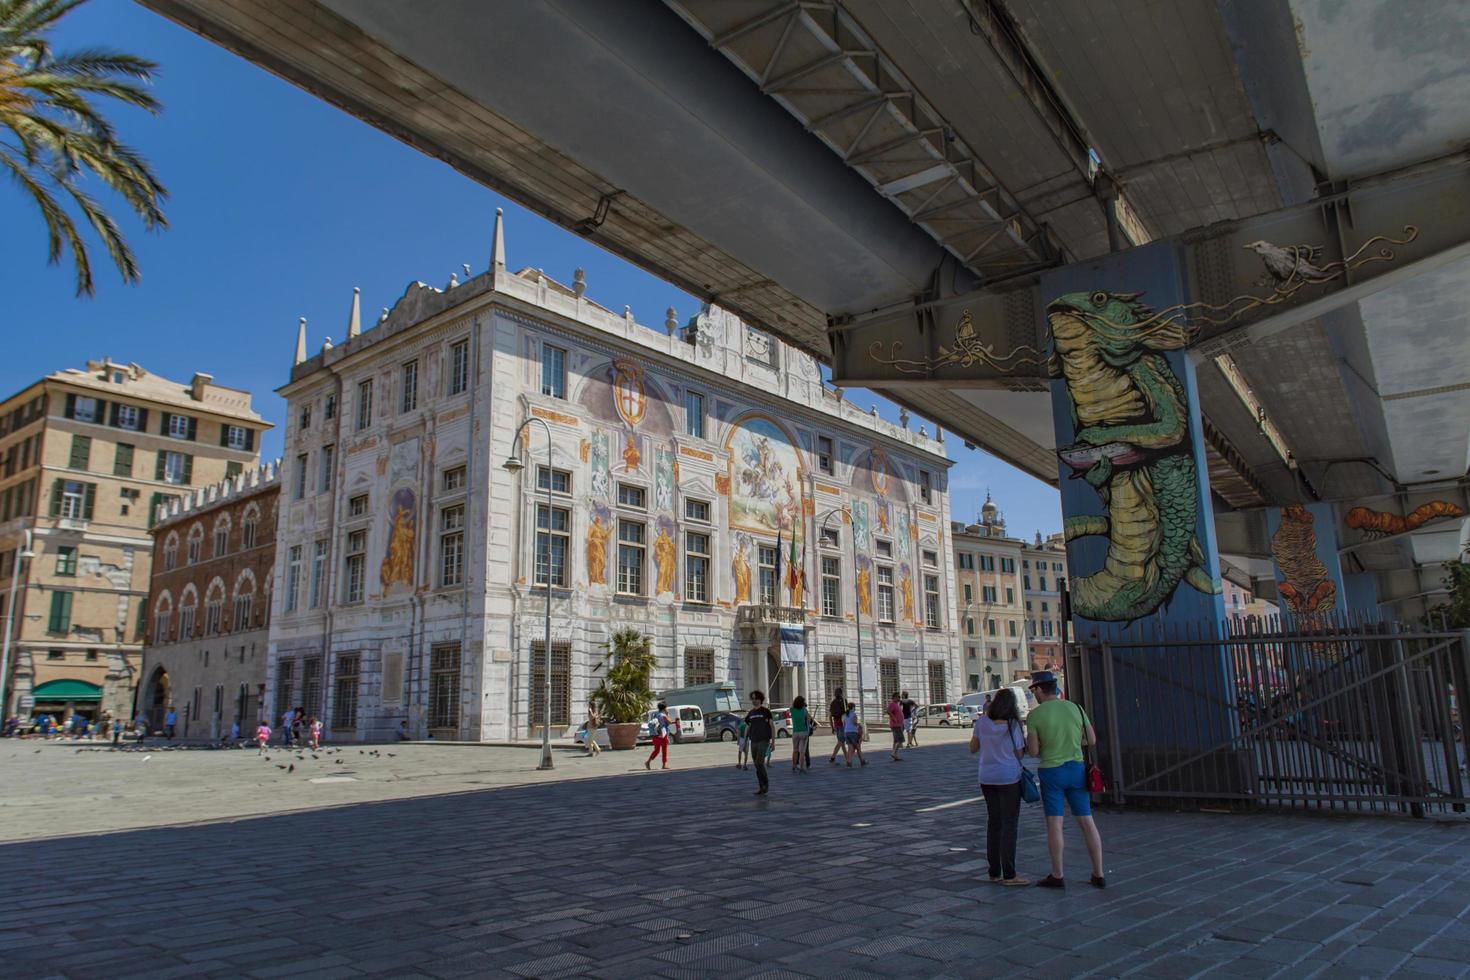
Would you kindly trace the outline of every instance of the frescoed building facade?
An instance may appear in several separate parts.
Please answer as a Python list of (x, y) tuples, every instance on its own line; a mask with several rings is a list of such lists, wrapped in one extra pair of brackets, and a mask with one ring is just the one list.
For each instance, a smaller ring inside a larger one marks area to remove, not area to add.
[[(683, 328), (670, 315), (659, 330), (588, 300), (582, 274), (570, 288), (533, 269), (508, 273), (499, 220), (490, 272), (438, 289), (415, 283), (372, 329), (361, 331), (355, 299), (345, 342), (307, 358), (303, 328), (290, 382), (281, 390), (289, 404), (267, 698), (275, 715), (287, 702), (324, 715), (335, 738), (427, 737), (476, 740), (529, 737), (543, 726), (543, 637), (548, 587), (551, 605), (551, 728), (559, 735), (581, 722), (586, 698), (604, 676), (605, 642), (616, 627), (633, 626), (654, 638), (656, 691), (718, 679), (769, 690), (775, 704), (865, 685), (873, 714), (879, 688), (901, 685), (919, 699), (943, 699), (958, 689), (953, 578), (948, 554), (947, 468), (942, 443), (863, 411), (823, 384), (816, 361), (713, 307)], [(502, 466), (511, 455), (525, 466), (517, 473)]]
[(237, 474), (159, 506), (152, 530), (154, 559), (147, 603), (149, 613), (137, 707), (155, 730), (161, 726), (169, 706), (177, 711), (179, 736), (221, 738), (237, 721), (247, 738), (259, 716), (265, 681), (276, 534), (279, 461)]
[(1020, 562), (1023, 541), (1008, 536), (1000, 510), (988, 494), (975, 523), (952, 522), (953, 556), (957, 579), (957, 620), (966, 692), (990, 690), (1027, 673), (1027, 641)]

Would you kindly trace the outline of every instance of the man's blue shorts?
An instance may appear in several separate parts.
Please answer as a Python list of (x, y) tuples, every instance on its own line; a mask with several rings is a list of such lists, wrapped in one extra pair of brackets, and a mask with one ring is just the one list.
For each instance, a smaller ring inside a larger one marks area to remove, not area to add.
[(1091, 815), (1090, 796), (1085, 786), (1085, 770), (1082, 762), (1071, 761), (1058, 766), (1038, 769), (1044, 815), (1050, 817), (1061, 817), (1065, 815), (1064, 802), (1074, 816)]

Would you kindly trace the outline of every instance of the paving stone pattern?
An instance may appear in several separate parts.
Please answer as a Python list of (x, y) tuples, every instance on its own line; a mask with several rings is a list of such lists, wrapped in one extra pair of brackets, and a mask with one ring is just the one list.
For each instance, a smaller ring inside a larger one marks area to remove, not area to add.
[[(754, 799), (754, 774), (725, 767), (569, 780), (211, 823), (0, 844), (0, 870), (12, 897), (0, 926), (0, 962), (8, 976), (125, 977), (223, 976), (800, 977), (1147, 976), (1151, 977), (1470, 976), (1470, 824), (1454, 820), (1101, 812), (1110, 888), (1088, 888), (1079, 838), (1069, 828), (1070, 887), (1063, 892), (998, 887), (985, 881), (983, 804), (917, 813), (920, 808), (978, 795), (972, 761), (959, 743), (916, 750), (898, 765), (878, 751), (867, 769), (830, 768), (822, 755), (807, 775), (775, 765), (771, 796)], [(1035, 877), (1047, 871), (1040, 814), (1023, 814), (1020, 870)]]

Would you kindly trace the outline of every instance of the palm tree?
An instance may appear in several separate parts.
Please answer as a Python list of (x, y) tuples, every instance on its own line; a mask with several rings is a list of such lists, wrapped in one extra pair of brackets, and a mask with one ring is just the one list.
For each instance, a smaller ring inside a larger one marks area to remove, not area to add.
[(53, 51), (47, 36), (59, 20), (85, 0), (0, 0), (0, 167), (25, 190), (41, 212), (48, 231), (50, 264), (59, 263), (64, 244), (76, 264), (77, 295), (94, 293), (91, 264), (76, 222), (63, 204), (69, 198), (105, 246), (126, 283), (140, 280), (136, 259), (114, 221), (83, 187), (89, 171), (122, 197), (150, 230), (168, 224), (159, 206), (168, 193), (141, 157), (118, 139), (116, 132), (91, 101), (106, 97), (157, 114), (161, 105), (144, 89), (156, 64), (131, 55), (96, 48), (61, 54)]
[(604, 647), (609, 651), (608, 657), (594, 668), (594, 672), (606, 665), (605, 679), (593, 693), (592, 697), (598, 704), (602, 716), (611, 723), (628, 723), (641, 721), (653, 698), (649, 685), (656, 662), (652, 647), (652, 638), (632, 627), (624, 627), (614, 632)]

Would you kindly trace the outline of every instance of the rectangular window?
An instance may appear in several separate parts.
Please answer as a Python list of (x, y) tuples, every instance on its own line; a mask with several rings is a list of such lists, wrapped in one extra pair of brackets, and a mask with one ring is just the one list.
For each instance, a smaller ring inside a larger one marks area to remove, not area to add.
[(966, 618), (966, 635), (972, 635), (975, 633), (975, 626), (973, 618)]
[(90, 502), (93, 497), (94, 485), (75, 481), (58, 481), (60, 492), (60, 504), (58, 516), (74, 520), (89, 520), (91, 509)]
[(117, 402), (115, 409), (115, 423), (117, 427), (132, 431), (140, 430), (140, 411), (137, 406)]
[(892, 542), (884, 540), (877, 540), (875, 543), (876, 553), (879, 557), (890, 558), (893, 556), (893, 549)]
[(368, 502), (369, 498), (367, 494), (361, 494), (350, 498), (348, 504), (348, 517), (360, 517), (366, 515), (368, 508)]
[(285, 712), (295, 705), (292, 699), (294, 688), (294, 671), (295, 661), (283, 659), (278, 662), (277, 666), (275, 706), (276, 718), (271, 719), (272, 724), (278, 723)]
[(758, 578), (759, 602), (766, 605), (775, 605), (778, 601), (778, 585), (776, 571), (778, 552), (776, 546), (758, 545)]
[(346, 730), (355, 729), (357, 721), (360, 657), (355, 653), (343, 653), (336, 657), (336, 673), (333, 683), (332, 726), (333, 730)]
[(133, 470), (134, 445), (119, 443), (115, 445), (114, 476), (131, 477)]
[(68, 466), (72, 469), (84, 470), (88, 469), (90, 457), (91, 438), (86, 436), (72, 435)]
[(184, 453), (169, 451), (160, 453), (162, 464), (162, 481), (172, 484), (189, 484), (192, 457)]
[(327, 492), (331, 490), (333, 478), (335, 450), (334, 446), (329, 445), (323, 447), (320, 453), (319, 460), (320, 465), (319, 470), (318, 492)]
[(293, 496), (298, 501), (304, 498), (308, 479), (308, 454), (298, 454), (297, 459)]
[(937, 552), (930, 550), (923, 550), (922, 557), (923, 564), (929, 567), (936, 567), (938, 560)]
[(1016, 571), (1015, 560), (1009, 557), (1003, 557), (1001, 560), (1001, 569), (1004, 573), (1012, 574)]
[(71, 417), (79, 421), (90, 422), (99, 422), (99, 400), (89, 397), (75, 396), (73, 412)]
[[(553, 727), (571, 725), (570, 699), (570, 644), (553, 642), (551, 650), (551, 723)], [(531, 725), (537, 727), (545, 725), (546, 713), (545, 680), (545, 642), (537, 640), (532, 643)]]
[(970, 553), (959, 553), (957, 561), (957, 567), (962, 570), (974, 570), (974, 555)]
[(365, 581), (365, 558), (367, 534), (366, 530), (350, 531), (347, 536), (344, 578), (344, 602), (355, 603), (362, 601)]
[(702, 439), (705, 433), (704, 397), (700, 392), (686, 391), (685, 399), (686, 419), (686, 431), (689, 436)]
[(619, 483), (617, 495), (619, 506), (642, 510), (646, 508), (646, 492), (644, 488), (627, 484)]
[(226, 481), (237, 476), (241, 473), (243, 468), (240, 462), (236, 461), (226, 461), (225, 477)]
[(1049, 613), (1049, 603), (1043, 600), (1040, 605), (1041, 611), (1043, 613)]
[(1023, 589), (1028, 591), (1032, 589), (1031, 579), (1028, 573), (1027, 575), (1023, 575)]
[(312, 407), (309, 403), (301, 407), (299, 415), (299, 423), (298, 428), (303, 431), (309, 429), (311, 425)]
[(320, 603), (324, 581), (328, 547), (326, 540), (318, 540), (314, 544), (308, 599), (308, 608), (317, 608)]
[(440, 513), (440, 585), (446, 587), (462, 585), (464, 566), (464, 508), (462, 504), (443, 508)]
[(1039, 576), (1039, 591), (1048, 591), (1047, 580), (1045, 576)]
[(244, 451), (248, 449), (248, 431), (244, 426), (228, 425), (225, 429), (224, 443), (227, 448), (235, 450)]
[(541, 391), (543, 395), (558, 398), (565, 398), (566, 376), (566, 350), (547, 344), (543, 344), (541, 362)]
[(689, 685), (713, 683), (715, 679), (714, 674), (714, 650), (706, 648), (702, 649), (687, 648), (685, 652), (685, 661), (684, 684)]
[(997, 625), (995, 620), (992, 618), (986, 619), (986, 629), (987, 635), (992, 636), (998, 635)]
[(836, 692), (846, 687), (846, 661), (844, 657), (838, 656), (823, 656), (823, 682), (825, 703), (830, 704), (836, 697)]
[(980, 570), (994, 572), (995, 568), (994, 556), (982, 554), (980, 557)]
[(988, 604), (992, 604), (996, 602), (997, 598), (997, 592), (996, 587), (987, 585), (982, 587), (982, 601)]
[(929, 472), (920, 469), (919, 473), (920, 493), (922, 501), (927, 504), (932, 503), (932, 481)]
[(356, 423), (356, 429), (360, 431), (370, 426), (372, 421), (373, 399), (373, 383), (370, 379), (359, 383), (357, 388)]
[(311, 657), (303, 660), (301, 702), (307, 719), (320, 715), (322, 708), (323, 679), (322, 674), (322, 657)]
[(417, 409), (417, 383), (418, 367), (417, 360), (413, 360), (402, 365), (401, 374), (401, 412), (409, 412)]
[(301, 572), (301, 565), (302, 549), (300, 545), (290, 547), (288, 554), (285, 605), (285, 611), (290, 612), (297, 610), (299, 599), (299, 588)]
[(467, 389), (468, 383), (469, 359), (469, 344), (468, 340), (453, 343), (450, 348), (450, 365), (448, 391), (450, 395), (462, 393)]
[(830, 437), (818, 435), (816, 439), (818, 468), (821, 472), (829, 474), (833, 473), (833, 442)]
[(1006, 595), (1006, 605), (1014, 605), (1015, 601), (1015, 596), (1014, 589), (1008, 586), (1005, 591)]
[(929, 661), (928, 666), (928, 678), (930, 701), (934, 703), (941, 703), (947, 700), (947, 689), (945, 664), (941, 661)]
[(57, 549), (57, 560), (55, 572), (56, 576), (75, 576), (77, 563), (77, 549), (72, 546), (62, 546)]
[(924, 575), (923, 580), (925, 595), (925, 619), (927, 628), (933, 630), (941, 629), (939, 579), (937, 575)]
[(819, 533), (819, 543), (821, 547), (835, 549), (840, 547), (840, 533), (839, 529), (831, 527), (822, 527)]
[(431, 650), (428, 726), (437, 738), (457, 736), (459, 727), (461, 650), (459, 643), (435, 645)]
[(466, 483), (466, 467), (458, 466), (444, 471), (442, 478), (442, 488), (444, 493), (452, 493), (464, 490)]
[(825, 556), (821, 557), (822, 615), (829, 618), (835, 618), (841, 616), (841, 588), (840, 559), (834, 556)]
[(73, 596), (71, 592), (54, 591), (51, 596), (50, 617), (48, 623), (48, 633), (69, 633), (71, 626), (71, 617)]
[(689, 602), (708, 603), (710, 599), (709, 582), (710, 554), (710, 537), (707, 533), (686, 532), (686, 557), (684, 599)]
[(570, 512), (567, 508), (555, 507), (548, 508), (546, 504), (538, 504), (536, 513), (535, 570), (533, 581), (536, 585), (566, 588), (569, 584), (569, 572), (567, 558), (570, 548)]
[(1017, 637), (1017, 626), (1015, 620), (1009, 620), (1007, 623), (1007, 632), (1010, 637)]
[(692, 499), (685, 499), (685, 516), (687, 520), (700, 523), (710, 523), (710, 505), (707, 501)]
[(964, 601), (968, 604), (973, 602), (973, 589), (971, 583), (965, 583), (963, 586)]
[(1052, 567), (1055, 572), (1062, 572), (1062, 565), (1059, 563), (1053, 563)]
[(643, 576), (646, 545), (646, 527), (643, 523), (625, 520), (618, 520), (618, 531), (617, 592), (630, 595), (643, 595)]
[(333, 393), (325, 395), (324, 404), (324, 419), (329, 421), (335, 418), (337, 409), (337, 395)]
[(537, 466), (537, 489), (543, 491), (547, 490), (549, 485), (551, 492), (558, 494), (569, 494), (571, 489), (571, 475), (569, 471), (558, 469), (548, 469), (544, 466)]
[(171, 438), (184, 440), (191, 439), (194, 428), (194, 420), (186, 416), (169, 413), (166, 415), (167, 421), (167, 435)]
[(876, 567), (877, 579), (877, 618), (884, 622), (892, 622), (895, 616), (894, 593), (894, 572), (891, 566), (880, 565)]
[(879, 697), (887, 697), (901, 691), (900, 681), (899, 660), (891, 658), (883, 658), (879, 664)]

